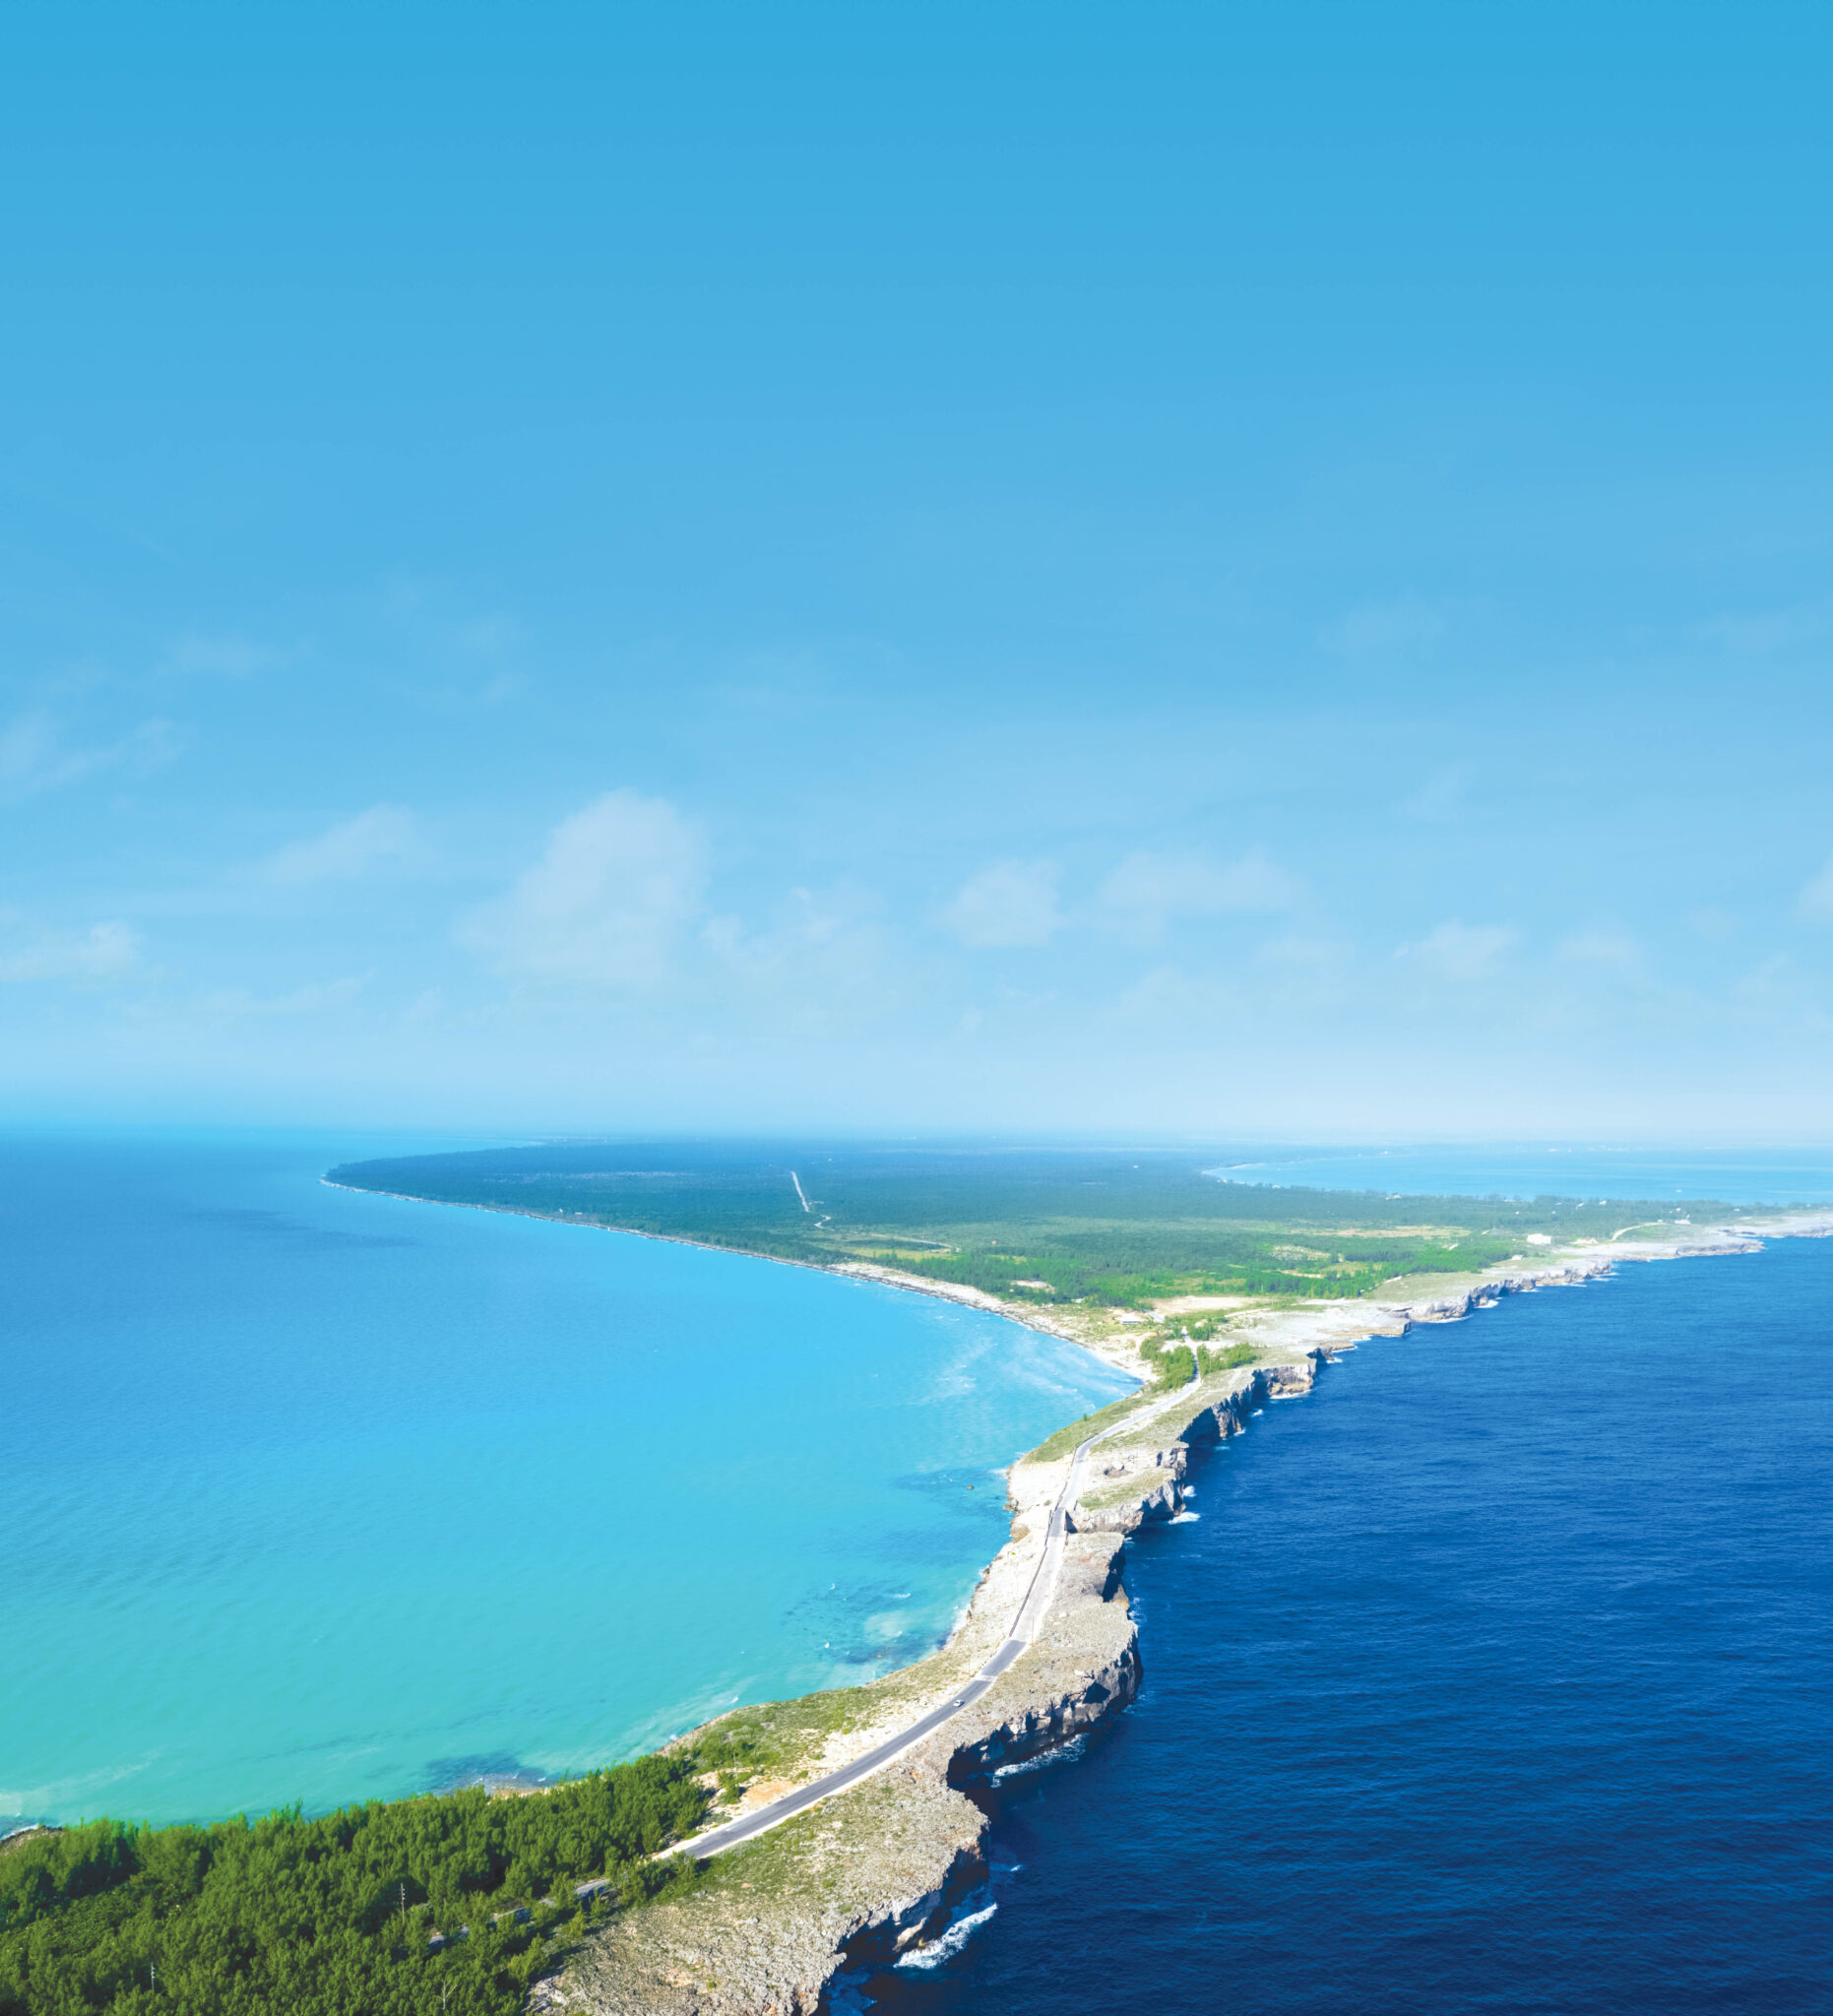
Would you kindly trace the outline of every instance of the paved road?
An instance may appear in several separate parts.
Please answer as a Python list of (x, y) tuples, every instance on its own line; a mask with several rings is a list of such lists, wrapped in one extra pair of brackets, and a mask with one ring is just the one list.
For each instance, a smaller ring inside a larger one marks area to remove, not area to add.
[(796, 1813), (862, 1781), (979, 1700), (1034, 1641), (1049, 1606), (1064, 1550), (1068, 1509), (1079, 1492), (1090, 1446), (1101, 1437), (1092, 1437), (1077, 1448), (1062, 1489), (1052, 1506), (1043, 1548), (1009, 1636), (969, 1681), (919, 1720), (847, 1765), (747, 1815), (680, 1844), (676, 1851), (702, 1859), (728, 1850), (785, 1821)]

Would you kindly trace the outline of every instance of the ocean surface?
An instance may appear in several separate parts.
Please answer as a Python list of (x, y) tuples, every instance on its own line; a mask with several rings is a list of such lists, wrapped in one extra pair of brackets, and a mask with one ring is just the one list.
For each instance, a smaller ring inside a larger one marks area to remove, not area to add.
[(1833, 1243), (1797, 1238), (1753, 1256), (1625, 1267), (1608, 1283), (1512, 1298), (1463, 1323), (1363, 1343), (1300, 1401), (1272, 1407), (1196, 1470), (1196, 1517), (1130, 1543), (1125, 1574), (1142, 1624), (1145, 1681), (1139, 1700), (1072, 1760), (1012, 1776), (993, 1791), (995, 1883), (944, 1960), (868, 1983), (882, 2016), (1032, 2016), (1228, 2011), (1230, 2016), (1400, 2016), (1401, 2011), (1815, 2013), (1833, 2004)]
[(1586, 1144), (1549, 1145), (1545, 1143), (1250, 1150), (1217, 1160), (1213, 1171), (1228, 1180), (1248, 1183), (1427, 1195), (1571, 1196), (1611, 1199), (1710, 1199), (1725, 1203), (1785, 1205), (1833, 1201), (1833, 1166), (1824, 1150), (1656, 1150)]
[(977, 1311), (806, 1270), (581, 1228), (339, 1191), (318, 1181), (330, 1165), (402, 1145), (350, 1137), (0, 1139), (0, 1466), (7, 1517), (0, 1554), (0, 1827), (102, 1813), (160, 1821), (411, 1794), (479, 1776), (537, 1778), (627, 1756), (732, 1704), (854, 1681), (921, 1655), (942, 1637), (1008, 1530), (999, 1466), (1128, 1384), (1080, 1351)]

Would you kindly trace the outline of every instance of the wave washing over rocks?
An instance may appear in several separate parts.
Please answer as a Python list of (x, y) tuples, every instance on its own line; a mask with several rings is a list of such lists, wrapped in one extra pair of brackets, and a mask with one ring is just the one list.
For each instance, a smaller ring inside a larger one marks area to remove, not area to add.
[[(1145, 1525), (1184, 1514), (1192, 1458), (1246, 1427), (1266, 1406), (1309, 1394), (1320, 1370), (1361, 1339), (1461, 1320), (1510, 1294), (1586, 1285), (1625, 1262), (1759, 1251), (1762, 1235), (1833, 1236), (1833, 1214), (1690, 1229), (1684, 1237), (1551, 1254), (1544, 1263), (1500, 1269), (1441, 1294), (1398, 1304), (1333, 1304), (1256, 1317), (1261, 1362), (1205, 1377), (1132, 1413), (1089, 1450), (1052, 1597), (1036, 1640), (980, 1700), (867, 1779), (714, 1861), (706, 1886), (685, 1899), (633, 1912), (591, 1938), (532, 1993), (531, 2008), (601, 2016), (798, 2016), (867, 2008), (874, 1972), (943, 1959), (991, 1915), (987, 1818), (972, 1793), (1016, 1770), (1080, 1746), (1089, 1732), (1134, 1699), (1142, 1674), (1138, 1633), (1120, 1572), (1126, 1538)], [(954, 1639), (930, 1661), (888, 1679), (885, 1717), (813, 1748), (803, 1782), (845, 1765), (947, 1698), (1004, 1639), (1044, 1550), (1049, 1512), (1070, 1475), (1067, 1457), (1044, 1464), (1022, 1460), (1009, 1473), (1014, 1537), (987, 1570)]]

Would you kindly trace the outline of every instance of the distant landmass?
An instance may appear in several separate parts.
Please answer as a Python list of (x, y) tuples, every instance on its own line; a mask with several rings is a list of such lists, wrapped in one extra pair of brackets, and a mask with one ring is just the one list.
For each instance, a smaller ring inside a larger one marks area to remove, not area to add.
[(1526, 1242), (1607, 1241), (1628, 1232), (1750, 1210), (1712, 1201), (1414, 1196), (1238, 1183), (1210, 1172), (1223, 1152), (937, 1148), (782, 1143), (701, 1144), (568, 1142), (353, 1163), (331, 1170), (329, 1179), (348, 1187), (593, 1224), (821, 1266), (872, 1265), (1040, 1307), (1090, 1300), (1132, 1309), (1177, 1294), (1361, 1298), (1403, 1276), (1470, 1273), (1508, 1260)]

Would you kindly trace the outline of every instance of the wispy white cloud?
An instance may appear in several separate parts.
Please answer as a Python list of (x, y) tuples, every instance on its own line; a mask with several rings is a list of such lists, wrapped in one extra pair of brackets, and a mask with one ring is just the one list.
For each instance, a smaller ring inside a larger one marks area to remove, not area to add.
[(1640, 976), (1644, 968), (1643, 950), (1636, 941), (1623, 934), (1601, 930), (1591, 930), (1568, 936), (1556, 946), (1555, 957), (1566, 965), (1595, 972), (1607, 972), (1621, 977)]
[(792, 888), (764, 928), (748, 931), (737, 916), (711, 917), (699, 932), (699, 944), (725, 981), (737, 983), (734, 998), (747, 1018), (761, 1016), (806, 1034), (831, 1032), (878, 1019), (897, 1005), (900, 995), (895, 948), (881, 921), (879, 898), (861, 885), (849, 881), (824, 891)]
[(1257, 977), (1256, 992), (1262, 1003), (1275, 1008), (1315, 1007), (1342, 999), (1353, 980), (1350, 948), (1334, 940), (1290, 933), (1273, 938), (1256, 949), (1253, 962)]
[(1734, 656), (1750, 657), (1773, 654), (1823, 639), (1829, 628), (1828, 612), (1822, 607), (1795, 605), (1764, 610), (1719, 615), (1699, 626), (1699, 632)]
[(108, 920), (92, 925), (86, 933), (47, 933), (0, 957), (0, 982), (28, 982), (59, 979), (104, 981), (126, 977), (137, 969), (140, 959), (140, 941), (136, 933), (120, 921)]
[(278, 1017), (309, 1016), (339, 1011), (352, 1004), (373, 976), (366, 974), (320, 983), (308, 983), (282, 995), (262, 997), (247, 988), (218, 989), (205, 996), (201, 1004), (204, 1014), (220, 1018)]
[(1172, 963), (1158, 963), (1130, 979), (1114, 1001), (1114, 1009), (1123, 1020), (1198, 1027), (1212, 1026), (1219, 1017), (1238, 1011), (1240, 1004), (1239, 990), (1227, 979), (1191, 973)]
[(943, 924), (967, 946), (994, 948), (1033, 947), (1045, 944), (1063, 922), (1058, 905), (1058, 869), (1048, 860), (1004, 859), (990, 863), (972, 875), (942, 913)]
[(540, 859), (522, 875), (506, 897), (472, 914), (461, 926), (461, 939), (509, 976), (556, 985), (631, 990), (656, 987), (673, 973), (684, 936), (701, 913), (709, 861), (701, 831), (666, 801), (621, 788), (604, 794), (556, 826)]
[(466, 619), (453, 625), (450, 633), (453, 646), (467, 653), (481, 656), (494, 656), (520, 648), (527, 641), (524, 627), (514, 618), (497, 612)]
[(469, 607), (469, 595), (462, 584), (431, 577), (397, 574), (383, 587), (382, 607), (391, 620), (428, 644), (445, 651), (482, 659), (496, 658), (519, 650), (527, 644), (526, 626), (508, 611)]
[(169, 663), (175, 671), (243, 679), (282, 663), (288, 655), (236, 632), (208, 633), (188, 632), (179, 638), (170, 653)]
[(0, 731), (0, 797), (17, 801), (101, 772), (120, 771), (143, 776), (178, 754), (183, 739), (169, 721), (151, 719), (114, 742), (77, 746), (66, 739), (61, 724), (42, 709), (20, 717)]
[(1400, 810), (1408, 818), (1425, 823), (1451, 823), (1462, 817), (1467, 805), (1470, 789), (1478, 775), (1475, 765), (1459, 762), (1442, 768), (1425, 781), (1417, 790), (1401, 801)]
[(1211, 916), (1234, 913), (1273, 913), (1292, 907), (1299, 892), (1294, 879), (1271, 863), (1258, 849), (1228, 864), (1218, 863), (1205, 854), (1135, 851), (1105, 877), (1094, 898), (1097, 916), (1129, 943), (1148, 944), (1162, 937), (1174, 920), (1189, 916)]
[(1439, 924), (1422, 940), (1399, 947), (1394, 956), (1437, 977), (1454, 980), (1475, 980), (1492, 974), (1519, 938), (1512, 926), (1470, 926), (1454, 919)]
[(1759, 1026), (1825, 1032), (1833, 1029), (1833, 1018), (1824, 1002), (1822, 984), (1789, 953), (1777, 953), (1764, 960), (1738, 979), (1732, 990), (1733, 1005)]
[(1442, 607), (1410, 596), (1361, 604), (1325, 629), (1322, 639), (1329, 648), (1347, 657), (1381, 656), (1404, 651), (1418, 651), (1436, 645), (1446, 633), (1449, 623)]
[(283, 847), (264, 864), (267, 878), (277, 883), (296, 885), (359, 878), (382, 862), (411, 860), (428, 851), (416, 822), (409, 810), (380, 803), (345, 821), (335, 823), (317, 836)]
[(1833, 857), (1829, 859), (1819, 872), (1806, 883), (1800, 893), (1797, 904), (1798, 913), (1805, 919), (1816, 922), (1833, 922)]

